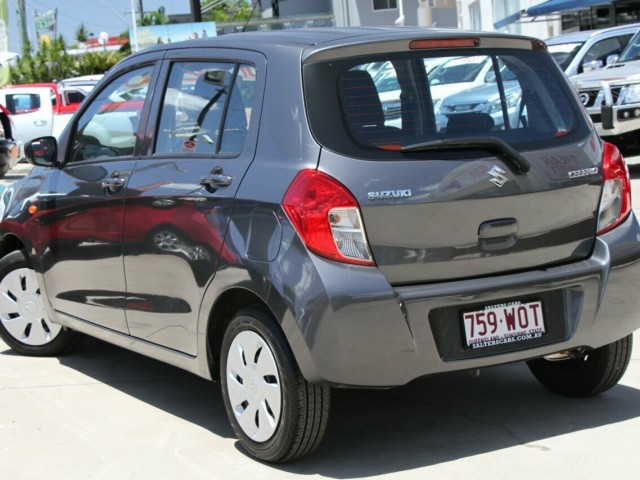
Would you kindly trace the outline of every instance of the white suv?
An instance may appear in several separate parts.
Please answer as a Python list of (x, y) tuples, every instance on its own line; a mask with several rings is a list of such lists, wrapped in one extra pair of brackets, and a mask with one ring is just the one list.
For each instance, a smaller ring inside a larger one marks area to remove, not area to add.
[(628, 164), (640, 164), (640, 31), (629, 42), (616, 63), (595, 71), (585, 73), (571, 77), (571, 81), (577, 91), (581, 102), (586, 109), (595, 125), (598, 132), (605, 140), (614, 144), (620, 149)]
[(563, 70), (567, 76), (570, 76), (601, 68), (609, 63), (608, 59), (613, 55), (619, 55), (623, 50), (631, 38), (640, 28), (640, 24), (636, 23), (597, 30), (573, 32), (544, 40), (550, 53)]

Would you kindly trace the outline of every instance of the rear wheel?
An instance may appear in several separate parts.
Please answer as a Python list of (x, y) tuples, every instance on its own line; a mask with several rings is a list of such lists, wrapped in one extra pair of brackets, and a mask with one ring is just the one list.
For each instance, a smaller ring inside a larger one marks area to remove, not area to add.
[(632, 334), (615, 342), (596, 349), (574, 354), (563, 359), (551, 360), (543, 358), (532, 360), (527, 362), (528, 367), (540, 383), (555, 393), (573, 397), (585, 397), (599, 394), (615, 386), (623, 376), (630, 361), (632, 348)]
[(322, 440), (328, 420), (330, 392), (329, 387), (312, 385), (304, 379), (283, 334), (273, 318), (260, 308), (251, 308), (242, 311), (233, 318), (226, 331), (223, 341), (221, 356), (221, 370), (222, 388), (225, 406), (231, 424), (238, 438), (246, 450), (254, 457), (268, 462), (287, 462), (303, 457), (315, 450)]
[(80, 334), (62, 327), (50, 321), (44, 307), (42, 296), (35, 272), (25, 255), (22, 251), (15, 251), (0, 259), (0, 337), (14, 350), (22, 354), (34, 356), (51, 356), (58, 355), (67, 351), (79, 340)]

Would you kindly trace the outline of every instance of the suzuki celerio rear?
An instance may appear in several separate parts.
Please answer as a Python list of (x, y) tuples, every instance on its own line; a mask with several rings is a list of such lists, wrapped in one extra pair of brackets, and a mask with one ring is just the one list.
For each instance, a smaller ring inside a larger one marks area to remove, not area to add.
[[(85, 332), (220, 381), (229, 419), (241, 443), (254, 457), (270, 461), (288, 461), (307, 455), (319, 445), (328, 422), (330, 387), (394, 387), (431, 374), (525, 361), (541, 384), (560, 394), (585, 397), (606, 391), (620, 380), (630, 359), (632, 332), (640, 326), (640, 301), (634, 286), (640, 276), (640, 228), (631, 208), (630, 176), (618, 148), (600, 140), (564, 76), (539, 40), (515, 36), (431, 29), (333, 28), (267, 33), (250, 33), (158, 47), (131, 57), (107, 76), (58, 145), (53, 138), (36, 140), (26, 150), (38, 166), (27, 189), (4, 194), (0, 288), (8, 294), (0, 316), (0, 334), (14, 349), (34, 355), (61, 353), (77, 338), (71, 330)], [(127, 105), (136, 119), (124, 161), (118, 145), (91, 146), (75, 154), (86, 134), (83, 125)], [(19, 277), (44, 285), (34, 295), (48, 313), (40, 322), (22, 307)], [(78, 271), (88, 259), (107, 265), (111, 274), (86, 285), (58, 272)], [(93, 234), (90, 226), (108, 220), (108, 230)]]

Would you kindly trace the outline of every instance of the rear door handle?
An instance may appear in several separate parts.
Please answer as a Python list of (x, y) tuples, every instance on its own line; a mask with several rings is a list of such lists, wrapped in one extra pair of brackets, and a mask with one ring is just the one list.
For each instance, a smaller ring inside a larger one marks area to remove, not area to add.
[(214, 168), (210, 174), (201, 177), (200, 183), (204, 186), (210, 191), (214, 191), (221, 187), (225, 187), (230, 185), (233, 181), (233, 177), (229, 175), (224, 174), (222, 167), (219, 166)]
[(233, 178), (231, 176), (223, 174), (211, 174), (201, 178), (201, 184), (207, 186), (216, 188), (228, 186), (232, 183)]

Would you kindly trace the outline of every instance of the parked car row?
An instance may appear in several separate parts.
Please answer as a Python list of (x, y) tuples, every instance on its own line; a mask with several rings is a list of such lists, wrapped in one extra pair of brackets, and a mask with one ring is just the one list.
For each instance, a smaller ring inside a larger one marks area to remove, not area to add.
[[(565, 74), (570, 77), (601, 136), (619, 147), (629, 164), (640, 163), (640, 62), (634, 61), (640, 58), (640, 23), (590, 31), (575, 32), (545, 40), (549, 51)], [(466, 115), (483, 113), (492, 117), (486, 121), (492, 129), (503, 129), (527, 120), (527, 112), (522, 103), (522, 90), (506, 65), (497, 65), (500, 76), (494, 75), (495, 67), (488, 56), (479, 55), (474, 57), (444, 57), (424, 59), (424, 73), (429, 79), (431, 100), (436, 116), (436, 130), (442, 131), (455, 124)], [(386, 126), (401, 127), (403, 122), (412, 122), (411, 111), (402, 108), (402, 81), (405, 76), (401, 66), (388, 62), (372, 62), (361, 68), (371, 74), (383, 108)]]
[[(491, 116), (494, 128), (503, 128), (505, 120), (500, 102), (498, 79), (494, 70), (495, 66), (490, 56), (477, 55), (469, 57), (440, 57), (436, 59), (425, 59), (424, 63), (425, 73), (428, 77), (430, 86), (429, 94), (434, 107), (437, 131), (445, 130), (452, 118), (471, 113), (485, 113)], [(402, 127), (402, 116), (401, 87), (398, 78), (405, 76), (401, 66), (387, 62), (383, 65), (367, 64), (360, 68), (370, 73), (373, 72), (373, 80), (382, 104), (386, 126)], [(498, 65), (501, 87), (507, 89), (507, 116), (510, 123), (515, 124), (518, 120), (521, 92), (518, 85), (509, 69), (503, 62)], [(405, 114), (404, 122), (410, 121)]]
[(640, 164), (640, 32), (636, 32), (620, 55), (610, 58), (609, 64), (604, 68), (572, 76), (571, 81), (578, 94), (580, 100), (592, 119), (600, 136), (604, 139), (618, 146), (629, 164)]
[(14, 127), (14, 136), (20, 151), (19, 157), (23, 157), (23, 145), (28, 141), (38, 137), (50, 135), (58, 138), (73, 114), (87, 95), (103, 75), (93, 75), (68, 79), (57, 83), (41, 83), (10, 85), (0, 88), (0, 102), (10, 113)]

